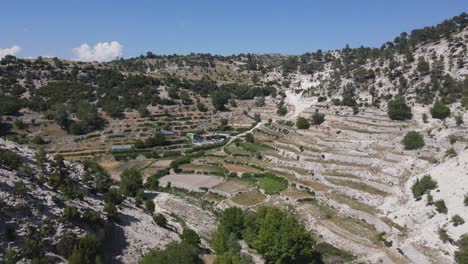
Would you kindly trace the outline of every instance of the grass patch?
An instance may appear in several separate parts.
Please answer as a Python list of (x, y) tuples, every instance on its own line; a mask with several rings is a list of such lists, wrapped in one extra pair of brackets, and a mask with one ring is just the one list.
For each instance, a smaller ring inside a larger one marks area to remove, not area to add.
[(240, 205), (249, 206), (255, 205), (260, 203), (265, 200), (266, 197), (258, 191), (254, 190), (255, 191), (250, 191), (242, 193), (238, 195), (231, 199), (233, 202)]
[(246, 151), (251, 152), (262, 152), (274, 150), (275, 149), (270, 146), (265, 144), (259, 143), (244, 142), (240, 142), (239, 145), (243, 149)]
[(282, 191), (288, 187), (288, 181), (285, 179), (274, 175), (269, 173), (265, 173), (267, 174), (256, 175), (257, 179), (258, 178), (257, 182), (257, 186), (263, 190), (265, 191), (265, 193), (270, 195), (277, 194)]
[(251, 153), (247, 151), (240, 147), (234, 145), (230, 145), (225, 148), (225, 152), (231, 155), (238, 156), (249, 156)]

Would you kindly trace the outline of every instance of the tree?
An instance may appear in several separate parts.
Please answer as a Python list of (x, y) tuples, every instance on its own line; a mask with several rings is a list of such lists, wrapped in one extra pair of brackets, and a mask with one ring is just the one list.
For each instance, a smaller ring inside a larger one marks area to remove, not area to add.
[(159, 181), (160, 177), (157, 177), (159, 176), (152, 174), (154, 175), (149, 176), (146, 180), (145, 186), (146, 188), (154, 190), (158, 188), (159, 186)]
[(188, 92), (184, 90), (179, 93), (179, 98), (183, 101), (181, 102), (185, 105), (189, 105), (193, 104), (193, 101), (190, 96)]
[(211, 240), (211, 245), (215, 252), (219, 254), (221, 254), (228, 251), (227, 240), (228, 242), (229, 234), (226, 229), (223, 225), (219, 224), (217, 230), (217, 231), (212, 241)]
[(277, 105), (277, 114), (281, 116), (283, 116), (287, 114), (288, 112), (288, 110), (286, 106), (285, 105), (285, 104), (283, 100)]
[(153, 136), (146, 139), (145, 142), (145, 147), (150, 148), (152, 148), (158, 146), (162, 146), (166, 144), (166, 137), (162, 132), (158, 131)]
[(119, 190), (115, 188), (110, 188), (104, 195), (104, 200), (106, 204), (109, 204), (118, 205), (122, 203), (124, 199)]
[(274, 207), (260, 207), (257, 211), (256, 216), (257, 230), (253, 241), (247, 241), (270, 263), (291, 263), (304, 261), (304, 263), (311, 263), (314, 256), (313, 249), (315, 242), (306, 230), (304, 226), (297, 221), (297, 219), (278, 208)]
[(431, 114), (433, 118), (440, 119), (442, 120), (450, 116), (450, 108), (440, 101), (436, 101), (433, 106), (430, 110)]
[(407, 120), (412, 118), (411, 108), (407, 106), (407, 105), (403, 98), (396, 98), (398, 99), (390, 100), (388, 103), (388, 109), (387, 111), (390, 118), (390, 119), (395, 120)]
[(120, 189), (122, 193), (126, 196), (135, 197), (137, 193), (143, 186), (143, 178), (140, 171), (135, 168), (128, 168), (130, 169), (125, 169), (120, 176), (121, 179), (120, 184)]
[(146, 105), (143, 104), (138, 107), (138, 112), (141, 118), (143, 118), (148, 117), (150, 113), (149, 112)]
[(414, 131), (409, 131), (404, 137), (402, 141), (403, 144), (406, 150), (412, 150), (421, 148), (425, 145), (423, 137), (421, 134), (421, 133)]
[(425, 60), (425, 58), (421, 56), (421, 57), (418, 58), (417, 70), (423, 75), (425, 75), (429, 72), (430, 68), (430, 67), (429, 63)]
[(115, 204), (105, 204), (104, 209), (103, 209), (105, 213), (106, 213), (109, 220), (113, 221), (117, 219), (118, 214), (118, 210)]
[(59, 255), (64, 256), (62, 257), (68, 258), (73, 252), (75, 246), (78, 241), (77, 236), (72, 232), (67, 231), (61, 236), (59, 241), (55, 247), (55, 249)]
[(243, 221), (243, 213), (241, 209), (237, 207), (230, 207), (223, 211), (223, 213), (220, 220), (220, 225), (226, 228), (227, 234), (233, 233), (239, 238), (241, 237), (244, 224)]
[(245, 141), (251, 143), (255, 142), (255, 139), (252, 133), (247, 133), (245, 136)]
[(180, 237), (182, 241), (182, 242), (187, 243), (198, 248), (201, 242), (200, 236), (193, 230), (186, 227), (183, 231)]
[(296, 125), (298, 129), (308, 129), (310, 127), (310, 123), (309, 122), (306, 118), (302, 117), (299, 117), (296, 122)]
[(227, 252), (220, 255), (216, 255), (216, 257), (213, 263), (214, 264), (253, 264), (254, 262), (252, 257), (248, 255), (244, 254), (234, 254), (230, 252)]
[(215, 109), (221, 111), (225, 110), (225, 104), (227, 104), (230, 98), (229, 94), (226, 91), (220, 90), (216, 91), (212, 94), (212, 104)]
[(69, 264), (93, 264), (102, 263), (101, 258), (101, 242), (97, 239), (95, 235), (91, 234), (86, 234), (85, 236), (81, 237), (78, 243), (69, 259)]
[(171, 242), (167, 246), (164, 250), (152, 250), (142, 258), (139, 262), (139, 264), (165, 264), (169, 263), (176, 264), (199, 264), (203, 263), (198, 254), (198, 248), (190, 244), (182, 242), (183, 243)]
[(0, 116), (14, 115), (20, 110), (20, 106), (21, 106), (17, 99), (16, 99), (12, 97), (0, 96)]

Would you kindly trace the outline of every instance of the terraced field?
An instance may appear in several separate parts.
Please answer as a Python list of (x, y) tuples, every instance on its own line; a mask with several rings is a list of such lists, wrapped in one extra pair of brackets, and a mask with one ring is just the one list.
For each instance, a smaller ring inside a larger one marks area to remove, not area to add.
[[(327, 116), (326, 122), (319, 126), (313, 126), (305, 130), (298, 130), (294, 127), (276, 122), (267, 123), (252, 131), (255, 141), (251, 143), (240, 140), (235, 140), (220, 150), (214, 150), (197, 159), (180, 168), (198, 169), (202, 173), (209, 173), (211, 165), (226, 175), (234, 172), (235, 180), (226, 177), (222, 183), (210, 188), (211, 191), (224, 197), (216, 201), (217, 207), (234, 206), (253, 209), (257, 206), (264, 204), (283, 206), (293, 205), (294, 210), (313, 232), (339, 248), (352, 252), (358, 256), (397, 263), (405, 263), (409, 260), (399, 252), (407, 250), (410, 257), (419, 251), (410, 244), (405, 244), (404, 249), (398, 249), (398, 243), (405, 240), (406, 230), (386, 216), (388, 211), (382, 207), (388, 197), (399, 195), (408, 177), (423, 170), (431, 161), (421, 153), (404, 150), (400, 142), (402, 137), (415, 123), (391, 121), (386, 114), (369, 108), (355, 116), (349, 108), (332, 107), (319, 110)], [(273, 180), (251, 177), (267, 172), (285, 181), (285, 185)], [(308, 108), (300, 115), (309, 118), (315, 112), (315, 108)], [(431, 148), (431, 143), (426, 147)]]

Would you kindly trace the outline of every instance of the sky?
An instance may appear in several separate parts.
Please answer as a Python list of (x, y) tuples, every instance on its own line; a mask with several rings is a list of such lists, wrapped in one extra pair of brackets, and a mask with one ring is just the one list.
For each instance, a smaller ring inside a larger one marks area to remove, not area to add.
[(444, 20), (468, 11), (468, 0), (394, 0), (390, 1), (376, 0), (170, 0), (163, 1), (152, 0), (6, 0), (1, 2), (0, 25), (0, 57), (10, 53), (19, 57), (32, 57), (43, 56), (69, 59), (106, 61), (118, 57), (133, 57), (151, 51), (157, 54), (187, 54), (192, 52), (228, 55), (242, 53), (266, 53), (299, 54), (319, 49), (326, 50), (342, 48), (348, 43), (351, 47), (364, 46), (379, 47), (404, 31), (409, 32), (413, 29), (434, 25)]

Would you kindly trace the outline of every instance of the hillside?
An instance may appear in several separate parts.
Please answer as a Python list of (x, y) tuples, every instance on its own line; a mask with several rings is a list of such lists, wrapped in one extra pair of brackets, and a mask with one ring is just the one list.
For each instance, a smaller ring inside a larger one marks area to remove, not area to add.
[[(5, 261), (15, 255), (23, 262), (45, 263), (80, 260), (81, 243), (100, 243), (99, 251), (87, 256), (108, 263), (151, 263), (151, 259), (172, 254), (211, 263), (215, 259), (223, 259), (228, 263), (290, 263), (320, 261), (328, 263), (462, 263), (467, 257), (468, 209), (468, 15), (464, 13), (434, 26), (403, 33), (378, 48), (359, 47), (294, 55), (266, 54), (245, 54), (222, 56), (208, 54), (158, 55), (150, 52), (139, 57), (103, 63), (67, 61), (54, 58), (22, 59), (7, 55), (0, 63), (0, 155), (0, 260)], [(295, 251), (282, 252), (276, 242), (293, 243)], [(273, 237), (276, 229), (282, 237)], [(292, 230), (283, 229), (279, 221)]]

